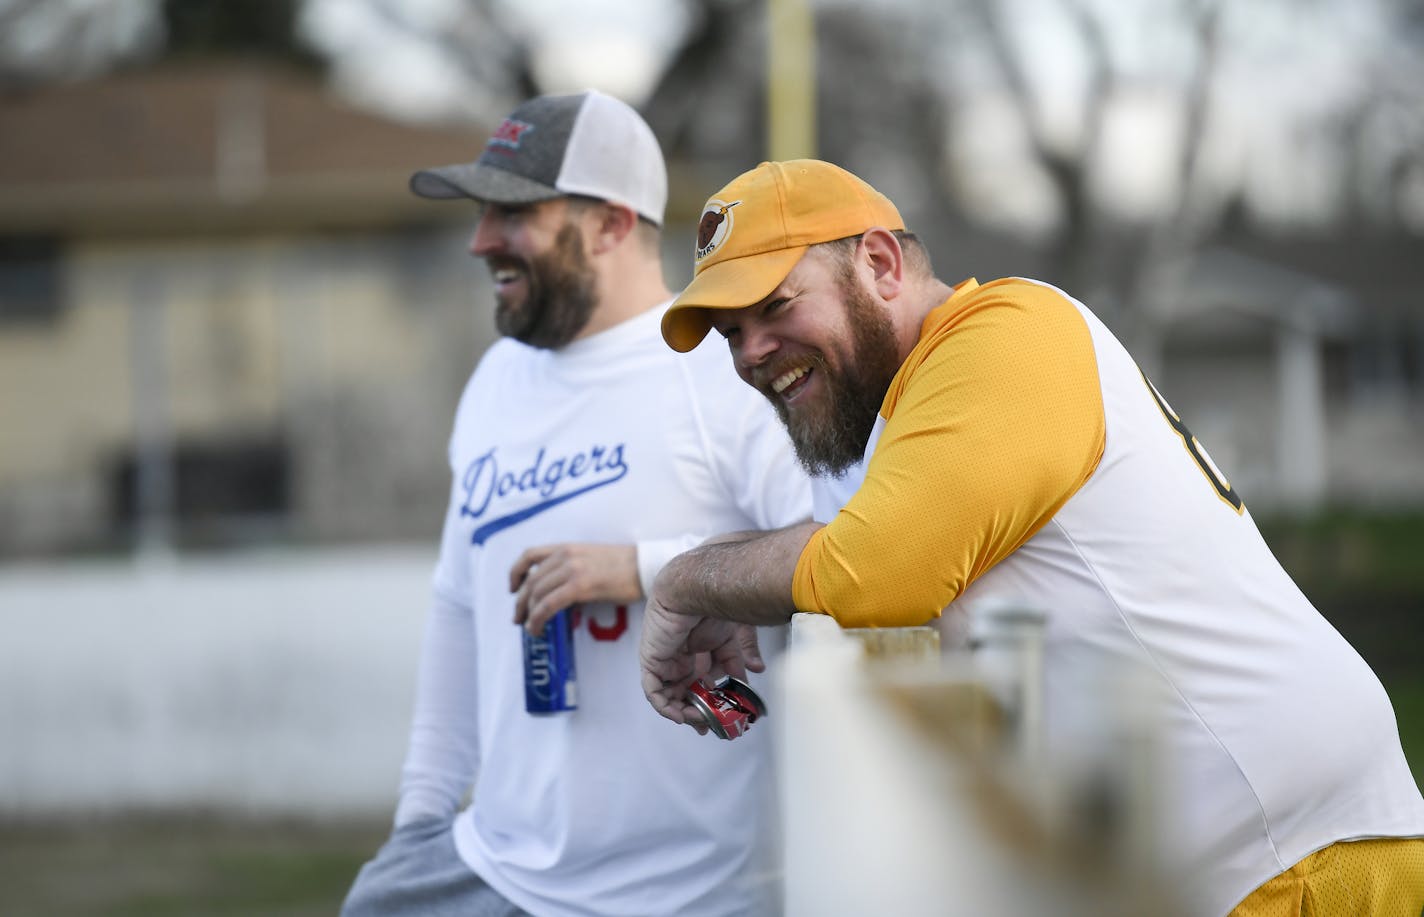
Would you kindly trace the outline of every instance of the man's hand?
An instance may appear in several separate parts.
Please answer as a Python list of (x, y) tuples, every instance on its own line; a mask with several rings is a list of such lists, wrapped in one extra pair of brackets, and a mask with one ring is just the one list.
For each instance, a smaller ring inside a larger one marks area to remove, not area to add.
[(657, 575), (645, 610), (640, 647), (640, 670), (645, 694), (656, 712), (677, 723), (693, 723), (700, 733), (707, 731), (685, 699), (688, 686), (698, 678), (715, 679), (726, 673), (741, 678), (748, 671), (764, 671), (754, 624), (783, 625), (795, 610), (790, 590), (797, 559), (819, 525), (808, 521), (769, 533), (741, 532), (714, 538), (671, 559)]
[(524, 551), (510, 570), (510, 590), (517, 593), (514, 622), (522, 625), (532, 634), (542, 634), (546, 623), (559, 611), (576, 603), (587, 602), (630, 603), (644, 598), (638, 574), (636, 546), (581, 543), (564, 543), (533, 547)]
[(681, 614), (668, 610), (659, 600), (656, 592), (646, 605), (640, 647), (640, 663), (645, 694), (656, 711), (674, 722), (691, 724), (700, 733), (706, 733), (701, 718), (686, 701), (687, 689), (697, 679), (714, 681), (726, 673), (744, 679), (748, 671), (761, 672), (766, 669), (759, 650), (755, 627), (729, 621)]

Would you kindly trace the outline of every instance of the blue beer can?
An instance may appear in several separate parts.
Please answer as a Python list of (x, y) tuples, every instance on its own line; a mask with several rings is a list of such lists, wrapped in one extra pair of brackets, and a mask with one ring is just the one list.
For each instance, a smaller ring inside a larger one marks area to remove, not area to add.
[(577, 683), (570, 609), (564, 609), (556, 614), (547, 624), (543, 636), (532, 636), (522, 627), (525, 697), (527, 711), (532, 714), (549, 714), (577, 709)]

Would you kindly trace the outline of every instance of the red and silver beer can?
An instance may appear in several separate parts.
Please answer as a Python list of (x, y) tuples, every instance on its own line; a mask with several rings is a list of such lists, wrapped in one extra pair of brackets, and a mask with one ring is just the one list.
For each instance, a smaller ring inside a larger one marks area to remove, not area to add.
[(748, 684), (732, 676), (725, 676), (710, 687), (698, 680), (689, 687), (687, 699), (703, 718), (703, 723), (719, 738), (730, 740), (741, 736), (750, 725), (766, 715), (765, 703)]

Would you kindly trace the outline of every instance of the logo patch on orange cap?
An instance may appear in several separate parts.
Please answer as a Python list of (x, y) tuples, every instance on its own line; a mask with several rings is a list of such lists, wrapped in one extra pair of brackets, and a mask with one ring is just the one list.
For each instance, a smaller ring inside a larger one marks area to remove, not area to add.
[(707, 202), (699, 221), (697, 234), (695, 260), (699, 262), (720, 247), (732, 230), (733, 220), (731, 209), (741, 203), (740, 199), (727, 204), (719, 200), (712, 199)]

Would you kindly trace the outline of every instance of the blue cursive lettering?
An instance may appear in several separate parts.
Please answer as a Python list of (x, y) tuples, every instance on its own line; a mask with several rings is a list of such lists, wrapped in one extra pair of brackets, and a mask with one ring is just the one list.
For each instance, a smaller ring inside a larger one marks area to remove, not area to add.
[[(481, 520), (496, 502), (510, 498), (521, 505), (480, 524), (471, 536), (473, 544), (481, 544), (493, 534), (572, 498), (620, 480), (629, 471), (624, 456), (624, 443), (611, 446), (593, 445), (588, 450), (548, 459), (546, 448), (540, 447), (529, 466), (511, 471), (501, 470), (494, 448), (472, 460), (465, 469), (460, 479), (464, 497), (459, 510), (461, 516)], [(539, 497), (538, 502), (528, 505), (518, 500), (519, 496), (531, 493)], [(573, 481), (586, 475), (590, 476), (589, 480)]]

